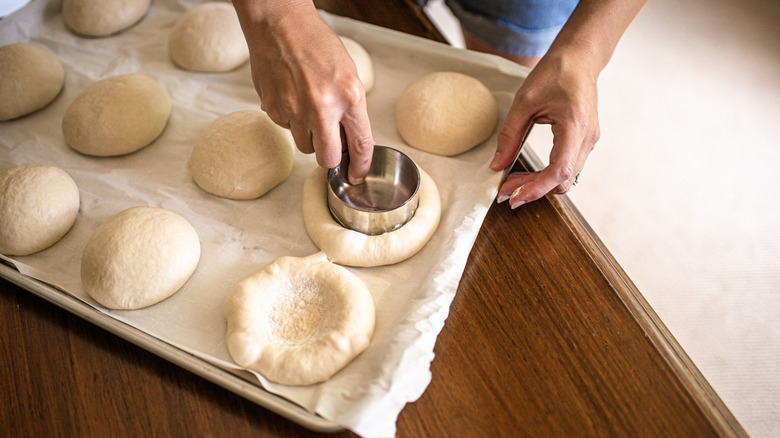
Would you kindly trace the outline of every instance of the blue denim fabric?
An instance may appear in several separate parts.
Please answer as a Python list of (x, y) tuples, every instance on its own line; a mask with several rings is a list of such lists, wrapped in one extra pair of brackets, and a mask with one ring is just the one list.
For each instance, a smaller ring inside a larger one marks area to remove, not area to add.
[(446, 0), (447, 5), (459, 20), (464, 30), (498, 51), (512, 55), (525, 56), (540, 56), (546, 52), (554, 39), (567, 20), (577, 4), (578, 0)]

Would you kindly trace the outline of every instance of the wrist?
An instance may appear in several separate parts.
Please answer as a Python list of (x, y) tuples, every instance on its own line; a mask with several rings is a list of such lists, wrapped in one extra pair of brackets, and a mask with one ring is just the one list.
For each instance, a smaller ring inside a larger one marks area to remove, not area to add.
[(287, 23), (297, 23), (302, 15), (318, 14), (311, 0), (232, 0), (244, 33), (249, 38), (255, 39), (261, 35), (284, 33), (286, 29), (292, 27)]
[(553, 43), (548, 53), (570, 59), (579, 64), (578, 68), (584, 68), (596, 79), (608, 63), (623, 33), (646, 0), (581, 0)]
[(543, 57), (534, 70), (546, 70), (548, 74), (553, 71), (555, 76), (562, 80), (569, 81), (576, 77), (585, 79), (589, 82), (596, 83), (601, 72), (606, 64), (601, 62), (596, 50), (592, 45), (582, 41), (577, 41), (571, 44), (566, 44), (562, 42), (553, 45)]

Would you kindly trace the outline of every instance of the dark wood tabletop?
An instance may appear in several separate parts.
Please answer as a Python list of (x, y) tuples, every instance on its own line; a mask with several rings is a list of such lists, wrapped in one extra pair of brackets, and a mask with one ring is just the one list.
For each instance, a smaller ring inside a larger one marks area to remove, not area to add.
[[(566, 197), (551, 196), (512, 211), (504, 204), (491, 207), (473, 248), (444, 327), (437, 341), (430, 385), (420, 399), (404, 408), (397, 422), (399, 437), (605, 436), (666, 437), (744, 436), (742, 429)], [(288, 437), (317, 435), (306, 429), (90, 323), (5, 280), (0, 280), (0, 436), (240, 436)], [(439, 41), (444, 40), (413, 0), (372, 1), (322, 0), (316, 6), (330, 12)], [(533, 157), (525, 157), (517, 166), (535, 168)], [(349, 431), (340, 431), (331, 436), (352, 436)]]

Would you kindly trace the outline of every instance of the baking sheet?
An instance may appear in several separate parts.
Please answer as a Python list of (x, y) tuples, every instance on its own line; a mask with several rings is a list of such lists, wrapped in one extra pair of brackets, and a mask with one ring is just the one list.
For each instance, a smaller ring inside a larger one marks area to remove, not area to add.
[[(4, 258), (24, 275), (51, 285), (94, 309), (99, 318), (117, 321), (221, 369), (236, 370), (224, 342), (225, 326), (221, 303), (235, 284), (279, 256), (308, 256), (319, 251), (306, 234), (301, 211), (303, 179), (317, 166), (313, 156), (296, 152), (293, 172), (286, 181), (256, 201), (235, 201), (215, 197), (200, 190), (192, 181), (185, 164), (200, 132), (217, 117), (234, 111), (260, 108), (247, 64), (232, 72), (216, 74), (192, 73), (175, 68), (167, 56), (167, 36), (179, 16), (198, 1), (156, 0), (142, 21), (125, 32), (106, 38), (80, 38), (67, 31), (62, 22), (57, 1), (36, 0), (22, 10), (0, 21), (0, 44), (32, 42), (50, 49), (65, 66), (65, 86), (60, 96), (45, 109), (13, 121), (0, 123), (0, 168), (33, 162), (56, 165), (68, 171), (80, 188), (81, 206), (75, 226), (60, 242), (42, 252), (25, 257)], [(487, 169), (496, 146), (496, 134), (473, 150), (452, 158), (432, 155), (407, 147), (397, 133), (394, 121), (395, 98), (415, 79), (432, 71), (458, 71), (479, 78), (496, 96), (503, 119), (527, 70), (502, 59), (455, 48), (325, 13), (321, 15), (336, 32), (360, 42), (372, 56), (376, 73), (375, 89), (366, 97), (376, 143), (398, 148), (415, 160), (436, 182), (442, 197), (442, 219), (437, 231), (422, 252), (400, 264), (374, 268), (348, 268), (367, 283), (377, 307), (376, 331), (370, 347), (328, 382), (305, 387), (289, 387), (273, 384), (257, 376), (258, 385), (333, 423), (365, 436), (393, 436), (398, 415), (405, 404), (417, 399), (429, 384), (434, 342), (444, 323), (467, 258), (486, 213), (498, 189), (501, 174)], [(132, 311), (114, 311), (102, 308), (84, 293), (80, 283), (80, 259), (83, 247), (95, 228), (113, 214), (136, 205), (162, 207), (182, 215), (192, 223), (201, 238), (202, 256), (196, 272), (178, 293), (153, 307)], [(77, 95), (96, 80), (137, 71), (153, 77), (168, 91), (174, 108), (165, 131), (152, 145), (124, 157), (98, 158), (77, 154), (64, 143), (60, 126), (63, 113)]]
[(0, 277), (5, 279), (80, 317), (179, 366), (188, 370), (278, 414), (315, 431), (322, 432), (332, 432), (343, 430), (342, 426), (315, 415), (286, 399), (268, 392), (248, 379), (239, 372), (218, 367), (129, 325), (105, 315), (91, 306), (67, 293), (58, 290), (31, 277), (26, 276), (10, 266), (0, 263)]

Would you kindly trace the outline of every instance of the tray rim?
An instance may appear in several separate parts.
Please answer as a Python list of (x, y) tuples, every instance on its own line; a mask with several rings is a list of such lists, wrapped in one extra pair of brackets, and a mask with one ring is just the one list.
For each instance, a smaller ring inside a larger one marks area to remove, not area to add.
[(343, 426), (321, 417), (282, 397), (269, 392), (260, 386), (149, 334), (100, 312), (77, 298), (48, 284), (23, 274), (14, 267), (7, 264), (4, 260), (0, 260), (0, 277), (69, 312), (147, 351), (195, 374), (215, 384), (308, 429), (316, 432), (331, 433), (346, 430)]
[[(346, 429), (342, 426), (325, 419), (280, 396), (271, 393), (258, 384), (250, 381), (195, 356), (175, 346), (100, 312), (77, 298), (50, 285), (23, 274), (0, 257), (0, 277), (42, 298), (47, 301), (199, 376), (254, 403), (315, 432), (338, 432)], [(635, 319), (655, 345), (680, 381), (720, 432), (727, 436), (748, 436), (734, 416), (652, 308), (595, 233), (567, 195), (550, 197), (559, 212), (565, 219), (614, 286), (617, 294), (634, 315)], [(544, 165), (528, 143), (518, 158), (529, 170), (539, 171)], [(12, 21), (16, 14), (34, 4), (40, 4), (40, 0), (31, 0), (20, 9), (0, 19), (0, 26)], [(403, 34), (396, 30), (361, 22), (362, 25), (394, 33)], [(317, 9), (325, 17), (331, 16), (350, 21), (359, 21)], [(421, 44), (442, 44), (423, 38), (405, 34), (420, 39)], [(458, 49), (444, 45), (452, 50)]]
[[(264, 388), (260, 382), (251, 380), (196, 355), (107, 314), (57, 286), (22, 273), (13, 263), (24, 261), (12, 256), (0, 255), (0, 278), (5, 280), (139, 347), (168, 361), (293, 422), (314, 432), (331, 433), (349, 430), (346, 426), (327, 419), (282, 396), (271, 392)], [(318, 13), (332, 30), (339, 34), (348, 26), (356, 24), (373, 32), (381, 32), (398, 37), (411, 39), (429, 50), (434, 47), (446, 57), (461, 56), (464, 51), (447, 44), (329, 12), (321, 8), (317, 8)], [(474, 58), (491, 58), (497, 69), (502, 74), (524, 79), (527, 74), (525, 69), (505, 59), (483, 53), (467, 51)], [(11, 25), (18, 15), (25, 14), (29, 8), (48, 8), (54, 0), (29, 0), (24, 6), (4, 17), (0, 17), (0, 29), (6, 25)]]

